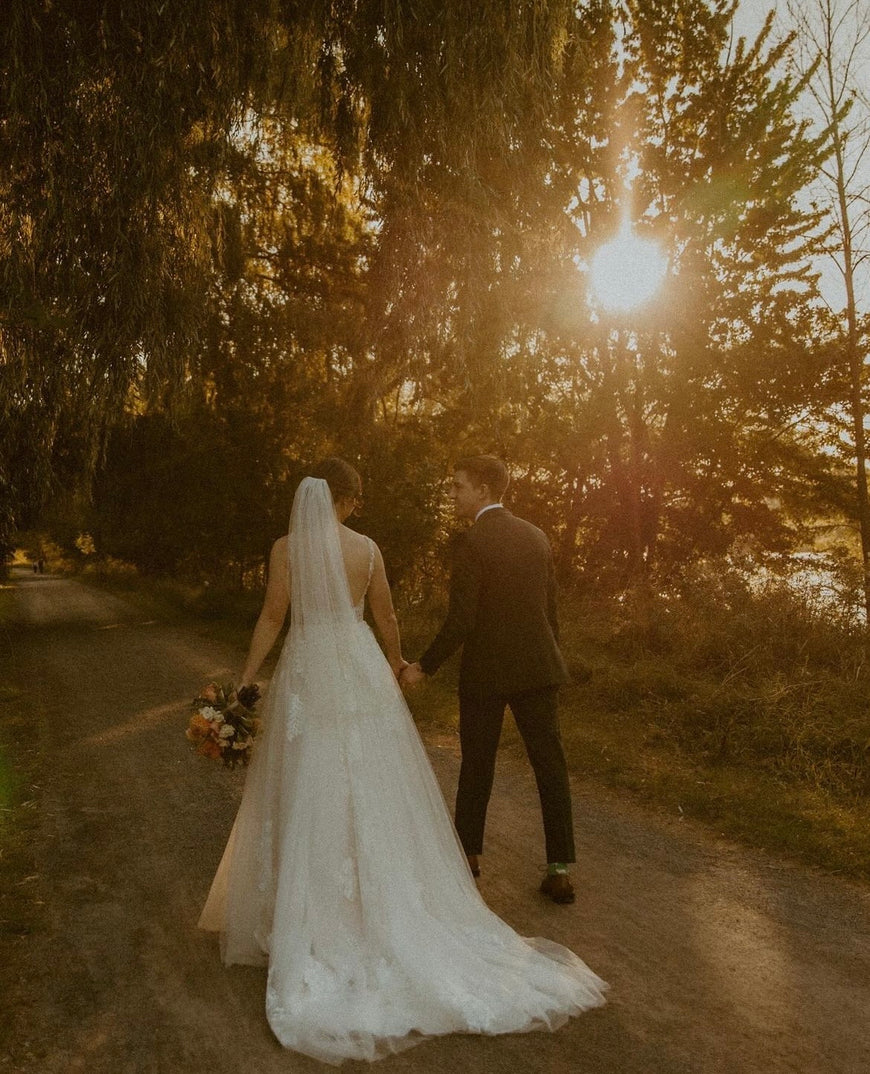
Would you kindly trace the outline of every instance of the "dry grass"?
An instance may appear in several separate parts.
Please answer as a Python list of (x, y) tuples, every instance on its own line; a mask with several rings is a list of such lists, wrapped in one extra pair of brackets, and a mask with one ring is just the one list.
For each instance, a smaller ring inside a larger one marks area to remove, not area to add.
[(870, 879), (870, 672), (865, 634), (834, 615), (813, 608), (783, 586), (752, 594), (739, 578), (725, 578), (680, 594), (646, 599), (642, 605), (627, 609), (625, 603), (567, 608), (565, 648), (573, 662), (577, 681), (564, 698), (566, 743), (574, 768), (628, 789), (664, 809), (700, 818), (722, 833), (855, 878)]

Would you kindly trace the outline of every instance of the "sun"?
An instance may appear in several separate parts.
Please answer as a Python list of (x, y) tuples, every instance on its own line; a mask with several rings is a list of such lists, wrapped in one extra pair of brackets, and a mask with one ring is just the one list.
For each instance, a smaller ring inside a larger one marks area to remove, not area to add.
[(598, 250), (590, 263), (590, 278), (592, 290), (599, 304), (605, 309), (612, 312), (624, 312), (642, 305), (651, 299), (659, 287), (667, 268), (667, 258), (655, 243), (639, 238), (633, 234), (629, 225), (624, 225), (617, 236)]

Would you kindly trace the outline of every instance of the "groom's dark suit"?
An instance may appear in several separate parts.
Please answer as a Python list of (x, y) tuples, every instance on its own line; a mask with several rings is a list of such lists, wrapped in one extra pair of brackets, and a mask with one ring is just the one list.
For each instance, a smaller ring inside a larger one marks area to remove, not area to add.
[(441, 630), (420, 660), (421, 669), (430, 676), (461, 644), (462, 650), (459, 685), (462, 761), (456, 806), (456, 826), (467, 855), (482, 853), (483, 833), (505, 707), (510, 706), (534, 770), (541, 799), (548, 862), (575, 861), (569, 782), (558, 726), (556, 699), (558, 686), (569, 679), (559, 647), (553, 564), (549, 541), (539, 529), (499, 506), (484, 511), (470, 529), (458, 538), (454, 551), (448, 614)]

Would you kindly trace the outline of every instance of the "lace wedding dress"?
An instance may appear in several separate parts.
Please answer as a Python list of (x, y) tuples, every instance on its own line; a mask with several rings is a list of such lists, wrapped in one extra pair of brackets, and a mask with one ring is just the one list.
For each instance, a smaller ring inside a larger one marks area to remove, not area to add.
[(348, 1058), (371, 1060), (414, 1045), (427, 1036), (457, 1032), (492, 1034), (556, 1028), (570, 1016), (603, 1003), (604, 984), (573, 952), (543, 939), (523, 939), (486, 907), (477, 890), (426, 755), (401, 692), (377, 642), (350, 597), (331, 497), (325, 481), (306, 477), (294, 500), (290, 530), (291, 626), (265, 702), (263, 732), (250, 767), (239, 812), (199, 923), (205, 929), (220, 932), (223, 962), (268, 965), (266, 1008), (269, 1025), (284, 1046), (333, 1064)]

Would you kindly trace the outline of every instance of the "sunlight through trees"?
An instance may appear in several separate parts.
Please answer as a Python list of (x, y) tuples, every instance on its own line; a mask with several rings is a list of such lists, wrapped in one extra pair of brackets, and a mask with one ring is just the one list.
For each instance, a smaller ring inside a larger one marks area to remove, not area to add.
[[(837, 353), (842, 324), (819, 300), (815, 265), (828, 240), (829, 213), (804, 195), (830, 157), (830, 141), (799, 108), (810, 81), (788, 67), (794, 42), (733, 38), (731, 0), (480, 3), (375, 4), (293, 6), (211, 0), (190, 10), (154, 0), (107, 5), (9, 0), (0, 30), (0, 539), (8, 545), (17, 526), (92, 531), (98, 554), (124, 555), (150, 569), (243, 577), (256, 567), (283, 517), (293, 480), (312, 457), (337, 450), (358, 459), (376, 493), (367, 499), (368, 524), (404, 575), (442, 531), (437, 477), (458, 453), (472, 448), (503, 453), (514, 469), (513, 502), (553, 536), (565, 577), (619, 586), (741, 547), (762, 557), (814, 546), (822, 528), (850, 552), (850, 474), (831, 446), (831, 416), (851, 397)], [(604, 249), (622, 225), (641, 243), (608, 268)], [(858, 320), (857, 353), (866, 354), (866, 314)]]
[(632, 232), (630, 226), (623, 226), (615, 238), (602, 246), (594, 255), (590, 267), (590, 280), (596, 300), (605, 310), (628, 311), (644, 304), (653, 298), (661, 283), (667, 268), (667, 263), (663, 254), (653, 243), (637, 238)]

